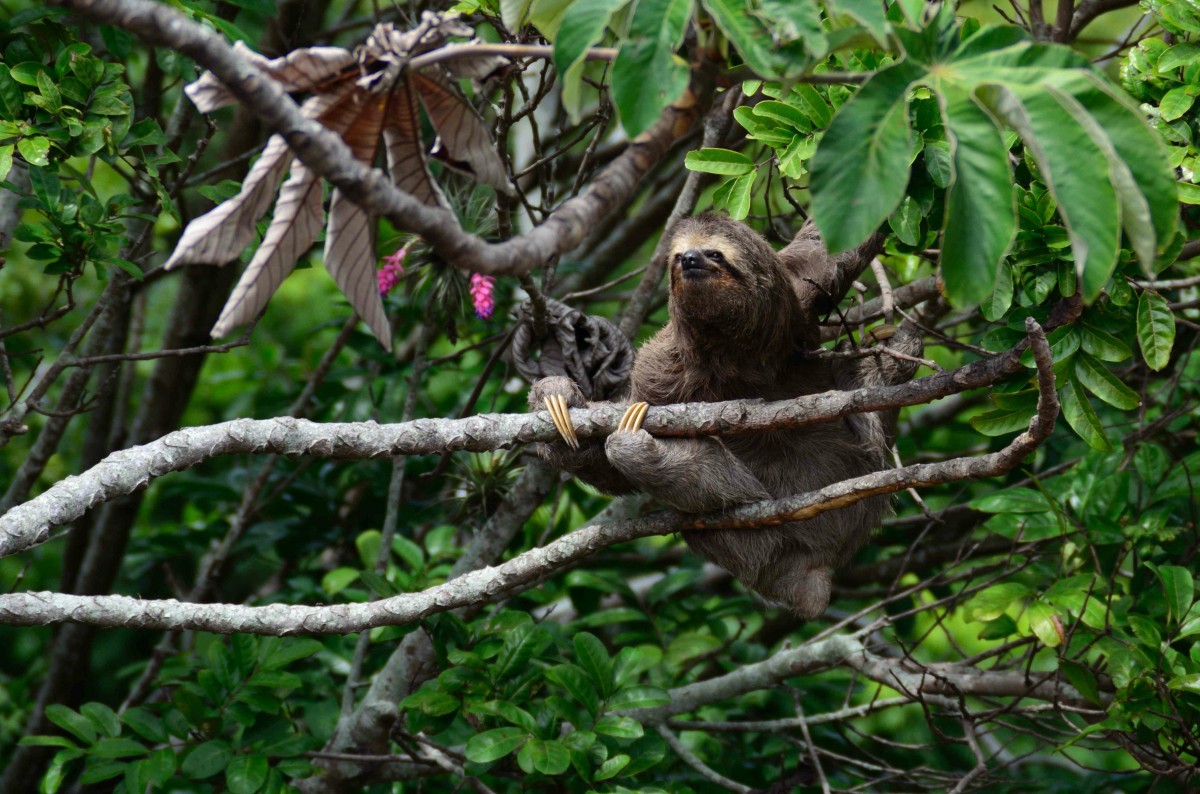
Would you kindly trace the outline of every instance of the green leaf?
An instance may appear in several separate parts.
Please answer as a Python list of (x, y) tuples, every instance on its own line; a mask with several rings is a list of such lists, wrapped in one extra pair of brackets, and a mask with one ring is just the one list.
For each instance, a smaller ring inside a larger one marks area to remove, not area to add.
[(50, 142), (45, 136), (31, 136), (18, 141), (16, 145), (18, 151), (28, 164), (33, 166), (42, 167), (50, 165), (48, 157)]
[[(1109, 158), (1124, 165), (1113, 172), (1120, 177), (1117, 185), (1122, 205), (1123, 227), (1141, 261), (1142, 269), (1150, 276), (1155, 264), (1154, 248), (1165, 249), (1174, 237), (1178, 221), (1178, 204), (1174, 170), (1170, 165), (1162, 140), (1145, 123), (1139, 111), (1129, 103), (1127, 96), (1112, 87), (1099, 75), (1088, 73), (1083, 75), (1084, 85), (1072, 88), (1072, 98), (1094, 119), (1093, 136), (1105, 135), (1116, 155)], [(1149, 224), (1143, 213), (1149, 212)]]
[(1114, 375), (1100, 362), (1085, 353), (1081, 353), (1074, 358), (1074, 369), (1076, 377), (1081, 384), (1106, 403), (1122, 410), (1131, 410), (1141, 404), (1140, 396)]
[(1175, 328), (1174, 317), (1166, 301), (1157, 293), (1147, 290), (1142, 293), (1139, 299), (1136, 318), (1136, 329), (1138, 342), (1148, 366), (1154, 370), (1161, 370), (1168, 365), (1175, 337)]
[(113, 738), (102, 738), (91, 748), (90, 753), (93, 757), (110, 759), (130, 757), (147, 754), (148, 750), (143, 744), (130, 738), (120, 737)]
[(1132, 350), (1124, 341), (1102, 330), (1090, 325), (1085, 322), (1079, 326), (1081, 346), (1084, 351), (1102, 361), (1111, 362), (1120, 362), (1132, 357)]
[(562, 101), (572, 118), (577, 120), (581, 109), (581, 99), (580, 94), (586, 51), (600, 41), (613, 15), (630, 0), (591, 0), (572, 4), (562, 16), (554, 43), (554, 61), (562, 79)]
[(946, 188), (950, 186), (953, 180), (954, 170), (952, 163), (950, 145), (948, 141), (936, 140), (926, 141), (924, 151), (924, 161), (926, 171), (933, 183), (940, 188)]
[(618, 754), (604, 761), (596, 771), (593, 777), (596, 782), (607, 780), (617, 775), (628, 766), (631, 760), (630, 756), (626, 754)]
[(992, 586), (978, 593), (967, 602), (964, 607), (966, 620), (985, 622), (995, 620), (1005, 613), (1011, 605), (1028, 597), (1031, 593), (1030, 589), (1022, 583), (1010, 582)]
[(77, 744), (69, 738), (62, 736), (34, 735), (22, 737), (18, 743), (21, 746), (40, 746), (66, 748), (78, 748)]
[(1193, 44), (1184, 43), (1173, 46), (1160, 55), (1155, 68), (1160, 72), (1166, 72), (1196, 62), (1200, 55), (1200, 49)]
[(1050, 606), (1040, 602), (1035, 602), (1029, 605), (1028, 614), (1031, 629), (1041, 642), (1048, 647), (1057, 647), (1066, 639), (1061, 619), (1057, 612)]
[(640, 738), (644, 732), (642, 725), (631, 717), (608, 714), (600, 718), (595, 724), (594, 729), (596, 733), (623, 739), (633, 739)]
[(517, 727), (503, 727), (490, 730), (473, 736), (467, 741), (464, 752), (468, 760), (477, 763), (489, 763), (506, 756), (524, 744), (528, 737), (526, 731)]
[(549, 646), (553, 640), (550, 634), (544, 627), (530, 622), (513, 628), (505, 634), (503, 647), (495, 659), (493, 680), (502, 684), (511, 677), (519, 675), (524, 672), (530, 660)]
[(758, 16), (747, 12), (748, 8), (744, 0), (701, 0), (702, 4), (709, 13), (716, 25), (734, 47), (745, 63), (755, 74), (765, 79), (775, 79), (801, 72), (805, 68), (807, 58), (797, 57), (803, 54), (803, 44), (798, 53), (795, 44), (781, 46), (776, 44), (770, 30)]
[(51, 107), (49, 108), (52, 112), (56, 112), (62, 105), (62, 97), (58, 88), (43, 70), (39, 70), (36, 79), (39, 92), (47, 101)]
[(614, 685), (612, 663), (602, 642), (592, 634), (585, 632), (579, 632), (572, 638), (578, 664), (585, 672), (602, 697), (607, 697), (613, 690)]
[(808, 53), (818, 57), (825, 54), (827, 47), (819, 9), (813, 0), (758, 0), (757, 4), (751, 6), (751, 10), (769, 27), (776, 41), (784, 42), (801, 41)]
[(261, 755), (243, 755), (235, 758), (231, 761), (226, 769), (226, 783), (230, 794), (255, 794), (266, 782), (270, 769), (268, 759)]
[(822, 140), (811, 162), (812, 214), (831, 253), (847, 250), (865, 241), (901, 202), (909, 179), (913, 145), (908, 120), (908, 88), (922, 73), (918, 67), (901, 62), (877, 73), (840, 109)]
[(648, 686), (634, 686), (621, 689), (608, 701), (608, 707), (612, 710), (623, 710), (652, 707), (666, 704), (670, 702), (670, 698), (667, 692), (658, 687)]
[(8, 68), (0, 63), (0, 109), (4, 118), (14, 120), (21, 119), (24, 115), (23, 104), (24, 94), (17, 81), (13, 79)]
[(684, 31), (691, 14), (691, 0), (638, 0), (627, 35), (622, 42), (612, 69), (611, 90), (621, 123), (629, 137), (633, 138), (651, 126), (660, 116), (663, 110), (680, 96), (687, 86), (689, 73), (686, 62), (675, 53), (682, 43)]
[(1089, 302), (1099, 295), (1116, 265), (1119, 247), (1120, 211), (1115, 190), (1113, 168), (1109, 160), (1083, 127), (1059, 104), (1050, 92), (1039, 86), (1029, 87), (1005, 84), (982, 86), (978, 95), (991, 111), (1015, 128), (1031, 153), (1057, 204), (1072, 241), (1072, 248), (1084, 299)]
[(685, 157), (685, 165), (689, 170), (705, 173), (730, 176), (740, 176), (754, 171), (754, 162), (747, 156), (739, 152), (718, 148), (706, 148), (688, 152)]
[(213, 740), (201, 744), (191, 749), (184, 758), (181, 768), (182, 773), (189, 778), (196, 780), (207, 778), (215, 775), (225, 770), (233, 755), (232, 751), (228, 743), (218, 740)]
[(545, 675), (548, 680), (560, 686), (573, 696), (578, 702), (585, 706), (593, 716), (599, 712), (600, 698), (588, 675), (580, 667), (569, 664), (561, 664), (547, 670)]
[(515, 33), (521, 28), (526, 20), (532, 0), (499, 0), (501, 18), (506, 28)]
[(262, 669), (267, 671), (280, 669), (289, 665), (294, 662), (308, 657), (324, 649), (324, 644), (317, 640), (308, 638), (300, 639), (288, 639), (275, 640), (279, 645), (268, 645), (266, 640), (263, 641), (262, 654)]
[[(953, 177), (945, 199), (944, 237), (941, 258), (942, 273), (950, 302), (963, 306), (982, 302), (997, 289), (997, 276), (1003, 260), (1012, 243), (1017, 229), (1016, 210), (1011, 171), (1008, 162), (1008, 149), (993, 121), (962, 92), (942, 89), (945, 99), (943, 110), (953, 167)], [(1007, 303), (1011, 303), (1012, 289), (1010, 276), (1007, 292)]]
[(885, 44), (891, 29), (885, 14), (885, 4), (871, 0), (829, 0), (828, 4), (831, 16), (834, 12), (846, 13), (862, 24), (878, 43)]
[(994, 437), (1016, 432), (1027, 430), (1031, 420), (1036, 411), (1036, 402), (1027, 407), (1000, 408), (973, 416), (968, 420), (970, 425), (978, 432), (986, 436)]
[(1181, 566), (1164, 565), (1154, 568), (1155, 572), (1163, 586), (1166, 598), (1168, 610), (1168, 619), (1177, 623), (1182, 623), (1184, 616), (1188, 614), (1194, 599), (1194, 584), (1192, 574), (1188, 569)]
[(1018, 487), (1004, 489), (983, 497), (978, 498), (970, 502), (970, 507), (983, 512), (992, 513), (1044, 513), (1049, 509), (1049, 505), (1044, 494), (1034, 489)]
[(80, 707), (80, 712), (91, 721), (102, 735), (113, 737), (120, 735), (120, 725), (116, 713), (107, 705), (97, 702), (87, 702)]
[(1006, 614), (1002, 614), (998, 618), (987, 622), (979, 633), (978, 638), (984, 640), (999, 640), (1013, 635), (1019, 630), (1016, 621), (1010, 616)]
[(919, 205), (911, 196), (906, 196), (899, 206), (888, 218), (889, 225), (900, 241), (909, 246), (916, 246), (920, 241), (920, 225), (922, 217)]
[(772, 100), (765, 100), (753, 106), (751, 110), (752, 115), (773, 121), (780, 122), (789, 126), (801, 133), (812, 133), (813, 125), (807, 116), (798, 108), (783, 102)]
[(1190, 109), (1195, 100), (1195, 86), (1180, 86), (1166, 92), (1160, 101), (1159, 106), (1160, 116), (1166, 121), (1172, 121), (1181, 117)]
[(322, 578), (321, 585), (323, 590), (330, 596), (336, 595), (355, 582), (360, 578), (362, 572), (355, 568), (339, 567), (328, 572)]
[(355, 539), (355, 543), (361, 562), (365, 570), (373, 570), (378, 560), (382, 542), (382, 534), (377, 530), (368, 530), (359, 534)]
[(736, 220), (743, 220), (748, 216), (751, 204), (752, 190), (757, 177), (756, 171), (735, 178), (730, 182), (725, 204), (731, 219)]
[(811, 121), (814, 128), (820, 130), (827, 128), (833, 117), (833, 111), (828, 102), (814, 86), (806, 83), (800, 83), (793, 88), (789, 100), (797, 101)]
[(1097, 416), (1077, 380), (1073, 376), (1063, 382), (1059, 392), (1062, 412), (1071, 428), (1093, 449), (1109, 451), (1112, 447)]
[(805, 172), (805, 164), (812, 156), (815, 151), (816, 145), (815, 138), (804, 135), (798, 135), (793, 137), (790, 143), (782, 152), (776, 151), (779, 167), (783, 175), (791, 179), (799, 179)]
[(531, 758), (533, 766), (538, 772), (549, 775), (558, 775), (566, 772), (570, 765), (570, 752), (560, 741), (535, 739), (530, 740), (528, 744), (522, 749), (523, 753), (527, 752)]
[(91, 745), (97, 741), (98, 735), (93, 722), (81, 714), (61, 704), (51, 704), (45, 708), (45, 716), (56, 725), (73, 735), (85, 744)]

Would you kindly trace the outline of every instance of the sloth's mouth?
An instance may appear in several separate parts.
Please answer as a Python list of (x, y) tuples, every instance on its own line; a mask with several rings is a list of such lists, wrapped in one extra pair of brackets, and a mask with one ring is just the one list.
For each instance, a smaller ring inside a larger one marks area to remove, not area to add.
[(692, 261), (681, 264), (681, 272), (684, 278), (689, 280), (698, 279), (703, 279), (715, 276), (721, 272), (720, 268), (706, 261)]

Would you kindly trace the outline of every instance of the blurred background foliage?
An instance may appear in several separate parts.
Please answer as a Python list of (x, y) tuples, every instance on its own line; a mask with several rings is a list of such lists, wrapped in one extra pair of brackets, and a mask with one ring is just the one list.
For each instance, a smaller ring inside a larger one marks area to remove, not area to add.
[[(238, 267), (161, 270), (184, 223), (233, 193), (268, 133), (239, 107), (202, 118), (181, 93), (199, 72), (190, 59), (48, 5), (6, 0), (0, 13), (0, 357), (6, 389), (0, 507), (6, 510), (114, 452), (184, 426), (292, 414), (320, 421), (379, 421), (525, 411), (525, 389), (505, 355), (517, 305), (530, 290), (552, 295), (599, 316), (620, 318), (686, 179), (701, 179), (698, 206), (747, 220), (779, 246), (811, 212), (834, 244), (851, 247), (880, 225), (889, 233), (880, 271), (865, 273), (846, 310), (889, 290), (951, 300), (926, 339), (931, 363), (947, 370), (1015, 344), (1028, 318), (1061, 320), (1051, 339), (1065, 423), (1007, 482), (956, 483), (896, 497), (896, 514), (838, 581), (829, 615), (807, 625), (764, 605), (668, 537), (621, 545), (496, 605), (347, 637), (285, 639), (119, 630), (0, 628), (0, 749), (6, 791), (286, 791), (337, 759), (319, 754), (401, 642), (427, 647), (430, 662), (406, 681), (397, 718), (362, 785), (374, 790), (717, 791), (798, 789), (1164, 791), (1187, 789), (1200, 753), (1200, 603), (1195, 598), (1197, 520), (1200, 261), (1196, 135), (1200, 133), (1200, 6), (1189, 0), (1055, 5), (962, 3), (728, 0), (497, 0), (388, 4), (338, 0), (176, 0), (185, 15), (272, 57), (310, 45), (356, 46), (379, 19), (408, 28), (426, 7), (460, 12), (486, 42), (552, 43), (551, 59), (524, 59), (483, 85), (463, 83), (495, 133), (518, 194), (504, 197), (434, 165), (466, 229), (493, 238), (527, 230), (582, 187), (677, 96), (700, 52), (716, 60), (726, 123), (713, 146), (695, 129), (648, 175), (633, 202), (599, 224), (580, 247), (528, 280), (497, 278), (491, 316), (474, 313), (468, 277), (407, 233), (381, 223), (379, 259), (407, 245), (402, 279), (385, 297), (397, 344), (389, 356), (359, 324), (311, 251), (246, 338), (207, 339)], [(438, 584), (506, 507), (520, 515), (506, 558), (584, 525), (610, 503), (588, 487), (539, 474), (528, 450), (379, 462), (229, 456), (155, 481), (143, 492), (97, 509), (48, 544), (0, 563), (4, 588), (264, 604), (360, 602)], [(669, 703), (674, 689), (733, 671), (825, 634), (838, 623), (890, 660), (1020, 672), (1070, 684), (1087, 707), (1016, 697), (959, 697), (957, 708), (877, 685), (842, 667), (706, 704), (661, 732), (619, 711)], [(1028, 377), (903, 411), (898, 460), (921, 463), (997, 450), (1028, 425), (1037, 396)], [(828, 319), (829, 338), (861, 339), (870, 323), (842, 323), (840, 311)], [(636, 336), (644, 340), (666, 321), (661, 289)], [(220, 344), (191, 355), (130, 360), (128, 355)], [(1076, 129), (1058, 124), (1039, 100), (1053, 94)], [(613, 63), (582, 59), (591, 46), (617, 47)], [(976, 173), (961, 154), (973, 145), (991, 157)], [(1022, 130), (1011, 97), (1034, 109)], [(878, 101), (854, 100), (864, 80)]]

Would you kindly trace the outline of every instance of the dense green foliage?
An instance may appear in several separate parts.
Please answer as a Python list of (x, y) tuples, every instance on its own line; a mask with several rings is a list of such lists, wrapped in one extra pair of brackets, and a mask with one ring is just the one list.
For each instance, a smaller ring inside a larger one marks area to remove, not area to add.
[[(374, 791), (691, 791), (867, 788), (871, 790), (1184, 790), (1200, 762), (1200, 605), (1195, 584), (1200, 481), (1200, 257), (1200, 6), (1190, 0), (1155, 0), (1064, 29), (1018, 2), (1024, 30), (985, 11), (918, 2), (719, 0), (466, 0), (453, 5), (488, 43), (550, 44), (548, 58), (523, 59), (482, 85), (462, 81), (490, 125), (519, 193), (503, 196), (433, 162), (465, 229), (493, 240), (525, 232), (583, 187), (686, 88), (692, 69), (711, 69), (730, 124), (711, 146), (698, 123), (612, 218), (597, 218), (585, 243), (527, 280), (499, 277), (491, 317), (472, 316), (469, 277), (404, 230), (380, 221), (379, 258), (409, 244), (403, 283), (385, 297), (398, 342), (389, 356), (359, 324), (311, 251), (245, 340), (204, 348), (238, 267), (162, 270), (183, 224), (233, 193), (268, 132), (242, 107), (200, 117), (181, 92), (199, 73), (190, 58), (56, 8), (9, 2), (0, 15), (0, 200), (0, 248), (12, 234), (0, 271), (0, 513), (114, 453), (187, 425), (291, 415), (327, 422), (380, 422), (525, 411), (525, 387), (504, 357), (523, 290), (550, 294), (590, 313), (618, 319), (685, 180), (703, 178), (697, 210), (726, 211), (782, 244), (810, 212), (832, 249), (852, 248), (880, 227), (888, 233), (882, 264), (825, 324), (842, 339), (866, 340), (866, 326), (838, 319), (867, 298), (934, 279), (945, 298), (926, 339), (928, 364), (949, 370), (1018, 344), (1030, 316), (1048, 325), (1063, 420), (1051, 439), (1004, 481), (954, 482), (896, 496), (896, 514), (838, 581), (830, 613), (808, 624), (763, 604), (667, 536), (616, 546), (482, 605), (358, 635), (286, 638), (120, 629), (0, 627), (0, 757), (7, 791), (284, 791), (331, 769)], [(497, 523), (517, 522), (495, 565), (588, 524), (610, 501), (585, 485), (540, 475), (527, 449), (356, 462), (254, 455), (220, 457), (94, 509), (43, 545), (0, 561), (2, 588), (265, 605), (361, 603), (438, 585)], [(385, 5), (338, 0), (171, 3), (199, 23), (272, 56), (315, 43), (354, 47), (381, 17), (406, 28), (429, 3)], [(670, 721), (637, 719), (698, 682), (711, 682), (833, 634), (854, 635), (887, 665), (1022, 681), (1027, 689), (944, 696), (885, 686), (842, 663), (715, 695)], [(901, 463), (930, 462), (998, 450), (1029, 425), (1037, 400), (1031, 356), (1027, 375), (902, 413)], [(396, 719), (358, 745), (340, 735), (379, 671), (396, 678)], [(638, 339), (659, 328), (667, 315), (661, 291)], [(616, 47), (611, 61), (585, 58), (592, 47)]]

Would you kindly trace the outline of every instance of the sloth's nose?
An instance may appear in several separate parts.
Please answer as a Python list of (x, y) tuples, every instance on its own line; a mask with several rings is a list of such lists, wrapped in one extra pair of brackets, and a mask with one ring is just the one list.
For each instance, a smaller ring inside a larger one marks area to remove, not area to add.
[(682, 267), (685, 269), (691, 269), (703, 267), (705, 263), (703, 255), (699, 251), (691, 250), (684, 253), (682, 257)]

